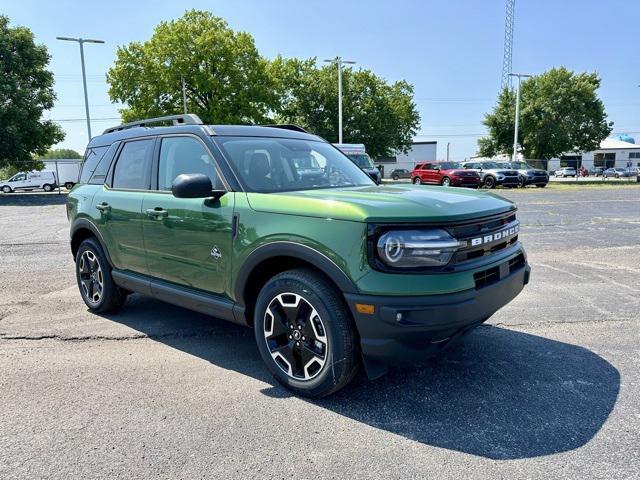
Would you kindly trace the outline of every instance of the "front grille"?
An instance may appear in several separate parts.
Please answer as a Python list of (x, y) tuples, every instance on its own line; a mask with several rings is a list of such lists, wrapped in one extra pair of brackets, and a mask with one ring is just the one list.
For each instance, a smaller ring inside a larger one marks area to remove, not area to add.
[(515, 257), (497, 266), (478, 272), (474, 273), (475, 288), (480, 289), (496, 283), (502, 278), (524, 267), (525, 265), (525, 261), (524, 254), (520, 253)]
[[(513, 212), (501, 215), (477, 223), (453, 227), (449, 229), (450, 234), (464, 245), (461, 249), (457, 251), (454, 257), (454, 263), (460, 263), (479, 258), (499, 251), (509, 247), (516, 243), (518, 239), (519, 224)], [(507, 231), (507, 235), (504, 236), (500, 235), (501, 238), (486, 242), (484, 241), (487, 237)], [(483, 239), (482, 243), (477, 244), (477, 239)]]

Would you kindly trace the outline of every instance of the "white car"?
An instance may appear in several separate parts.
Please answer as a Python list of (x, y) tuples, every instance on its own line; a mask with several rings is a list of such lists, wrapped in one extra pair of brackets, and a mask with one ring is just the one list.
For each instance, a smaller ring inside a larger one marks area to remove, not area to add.
[(0, 181), (0, 190), (5, 193), (9, 193), (22, 190), (24, 191), (28, 190), (41, 189), (47, 192), (52, 191), (56, 186), (56, 180), (54, 172), (50, 171), (33, 171), (29, 172), (20, 172), (16, 174), (8, 180)]
[(565, 178), (570, 176), (571, 177), (575, 177), (577, 176), (577, 172), (575, 168), (571, 167), (563, 167), (555, 171), (555, 177), (560, 177)]

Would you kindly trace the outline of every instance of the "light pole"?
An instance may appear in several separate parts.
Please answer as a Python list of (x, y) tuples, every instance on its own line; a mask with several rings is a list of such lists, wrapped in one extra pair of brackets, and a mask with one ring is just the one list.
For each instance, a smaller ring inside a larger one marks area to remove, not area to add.
[(93, 43), (102, 44), (106, 42), (99, 40), (93, 39), (89, 39), (66, 37), (55, 37), (59, 40), (68, 41), (73, 41), (79, 43), (80, 50), (81, 64), (84, 93), (86, 115), (87, 129), (89, 140), (91, 140), (91, 129), (89, 109), (88, 99), (86, 78), (84, 56), (83, 43)]
[(519, 114), (520, 92), (521, 78), (528, 78), (533, 75), (510, 73), (509, 76), (518, 77), (518, 82), (516, 96), (516, 105), (515, 120), (514, 137), (513, 154), (512, 161), (517, 161), (518, 132), (519, 126)]
[(342, 143), (343, 136), (342, 135), (343, 127), (342, 104), (342, 66), (345, 64), (354, 64), (357, 62), (353, 61), (342, 60), (342, 57), (337, 56), (333, 59), (325, 59), (324, 62), (331, 63), (337, 65), (338, 69), (338, 143)]

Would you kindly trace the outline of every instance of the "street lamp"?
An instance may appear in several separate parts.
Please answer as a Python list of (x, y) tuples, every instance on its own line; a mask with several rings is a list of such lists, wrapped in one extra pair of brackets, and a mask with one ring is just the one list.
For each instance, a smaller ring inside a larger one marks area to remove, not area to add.
[(520, 92), (520, 88), (521, 78), (528, 78), (533, 75), (510, 73), (509, 76), (516, 77), (518, 78), (518, 81), (516, 97), (515, 127), (514, 132), (514, 137), (513, 154), (512, 161), (517, 161), (518, 132), (519, 124), (519, 114)]
[(354, 64), (357, 62), (353, 61), (342, 60), (342, 57), (337, 56), (333, 59), (325, 59), (324, 62), (331, 63), (337, 65), (338, 69), (338, 125), (338, 143), (342, 144), (342, 129), (343, 120), (342, 111), (342, 66), (345, 64)]
[(86, 78), (84, 56), (83, 43), (91, 43), (102, 44), (106, 42), (99, 40), (93, 39), (89, 39), (66, 37), (56, 37), (56, 39), (64, 41), (71, 41), (78, 42), (80, 47), (81, 64), (84, 93), (86, 115), (87, 129), (88, 133), (89, 141), (91, 140), (91, 130), (89, 108), (88, 99)]

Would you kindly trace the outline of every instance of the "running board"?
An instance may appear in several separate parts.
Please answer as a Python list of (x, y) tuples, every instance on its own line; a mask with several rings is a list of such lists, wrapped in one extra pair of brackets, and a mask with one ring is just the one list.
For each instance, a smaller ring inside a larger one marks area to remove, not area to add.
[(153, 297), (159, 300), (202, 313), (246, 326), (243, 316), (234, 315), (235, 302), (207, 293), (180, 286), (142, 275), (121, 271), (115, 269), (111, 271), (114, 282), (121, 288)]

